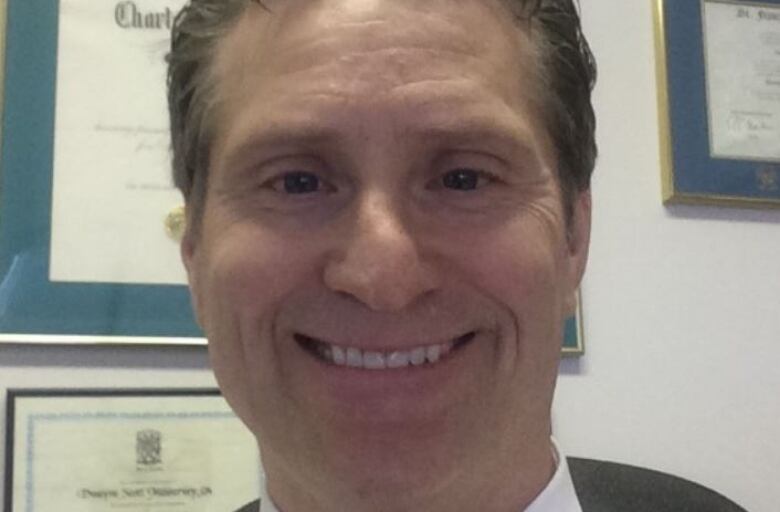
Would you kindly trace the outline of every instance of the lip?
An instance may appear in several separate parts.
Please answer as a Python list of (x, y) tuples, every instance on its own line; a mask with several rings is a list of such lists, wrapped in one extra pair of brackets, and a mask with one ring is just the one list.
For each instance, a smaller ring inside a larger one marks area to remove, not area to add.
[(407, 418), (418, 414), (423, 416), (438, 408), (435, 404), (445, 407), (459, 394), (453, 392), (457, 389), (461, 389), (472, 373), (474, 361), (470, 355), (482, 341), (481, 331), (471, 331), (455, 338), (461, 338), (473, 333), (447, 356), (434, 364), (377, 370), (335, 365), (322, 359), (295, 342), (302, 356), (299, 361), (303, 365), (301, 369), (307, 376), (310, 398), (323, 405), (332, 412), (339, 410), (348, 412), (352, 417), (356, 414), (368, 421)]

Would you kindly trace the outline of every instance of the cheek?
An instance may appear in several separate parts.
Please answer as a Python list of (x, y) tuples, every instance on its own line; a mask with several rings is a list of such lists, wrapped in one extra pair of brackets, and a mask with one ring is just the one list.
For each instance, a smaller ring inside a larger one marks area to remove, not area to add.
[(476, 274), (473, 278), (474, 282), (481, 283), (485, 292), (517, 313), (522, 313), (526, 308), (551, 303), (561, 290), (564, 267), (563, 263), (564, 249), (563, 239), (553, 230), (546, 229), (544, 224), (519, 221), (491, 232), (480, 234), (464, 243), (461, 258), (472, 272)]
[(207, 240), (203, 247), (209, 251), (201, 255), (198, 298), (202, 308), (202, 323), (209, 341), (209, 350), (213, 369), (225, 397), (243, 420), (251, 425), (258, 424), (254, 414), (260, 414), (261, 404), (269, 401), (260, 396), (265, 390), (278, 389), (280, 367), (277, 347), (274, 343), (273, 328), (277, 313), (288, 294), (300, 285), (303, 269), (311, 267), (311, 260), (301, 248), (280, 238), (250, 227), (234, 226)]
[(469, 282), (497, 308), (502, 342), (497, 345), (495, 355), (500, 374), (527, 381), (520, 388), (530, 387), (532, 381), (546, 382), (558, 355), (558, 339), (561, 335), (566, 306), (565, 265), (565, 238), (554, 222), (536, 217), (524, 217), (490, 231), (475, 233), (462, 244), (459, 256), (461, 268), (469, 273)]
[(290, 290), (295, 288), (308, 261), (310, 273), (311, 264), (302, 245), (249, 226), (243, 227), (233, 227), (210, 244), (212, 248), (203, 268), (207, 271), (205, 287), (209, 295), (201, 298), (205, 302), (220, 302), (241, 318), (266, 316)]

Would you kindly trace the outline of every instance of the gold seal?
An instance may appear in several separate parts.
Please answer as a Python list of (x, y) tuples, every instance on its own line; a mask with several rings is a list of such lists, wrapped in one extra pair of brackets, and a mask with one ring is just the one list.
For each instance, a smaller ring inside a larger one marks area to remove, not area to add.
[(170, 211), (165, 220), (165, 228), (166, 232), (170, 238), (178, 242), (182, 239), (185, 230), (186, 224), (185, 208), (182, 206), (178, 206)]

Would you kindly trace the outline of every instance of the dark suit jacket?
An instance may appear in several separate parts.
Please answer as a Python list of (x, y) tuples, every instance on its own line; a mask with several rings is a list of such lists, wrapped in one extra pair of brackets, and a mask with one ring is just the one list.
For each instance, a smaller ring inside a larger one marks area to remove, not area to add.
[[(617, 463), (575, 458), (569, 458), (568, 462), (572, 478), (583, 512), (746, 512), (745, 510), (723, 496), (698, 484), (660, 472)], [(259, 501), (254, 501), (236, 512), (257, 512), (259, 508)]]

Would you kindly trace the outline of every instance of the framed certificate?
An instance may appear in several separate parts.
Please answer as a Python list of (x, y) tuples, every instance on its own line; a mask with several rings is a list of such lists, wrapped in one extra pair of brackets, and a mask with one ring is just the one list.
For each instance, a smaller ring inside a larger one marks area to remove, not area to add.
[(663, 178), (663, 194), (665, 202), (722, 204), (735, 206), (780, 207), (780, 67), (780, 0), (756, 2), (733, 0), (656, 0), (655, 16)]
[(8, 395), (6, 474), (4, 512), (40, 512), (56, 510), (60, 512), (134, 510), (181, 510), (206, 512), (235, 510), (258, 496), (261, 473), (258, 450), (253, 436), (236, 417), (216, 390), (71, 391), (11, 390)]
[[(205, 342), (194, 321), (175, 234), (170, 232), (180, 217), (181, 196), (171, 185), (165, 95), (165, 55), (169, 47), (171, 22), (185, 0), (136, 0), (132, 2), (103, 2), (92, 0), (6, 0), (5, 49), (0, 198), (0, 342), (201, 344)], [(580, 316), (568, 320), (562, 352), (570, 356), (583, 353)]]
[(203, 343), (192, 314), (176, 237), (165, 229), (176, 223), (166, 222), (171, 214), (175, 217), (182, 201), (170, 178), (164, 58), (169, 46), (171, 22), (185, 0), (139, 0), (132, 2), (97, 2), (93, 0), (7, 0), (3, 38), (5, 46), (0, 202), (0, 341), (39, 342)]

